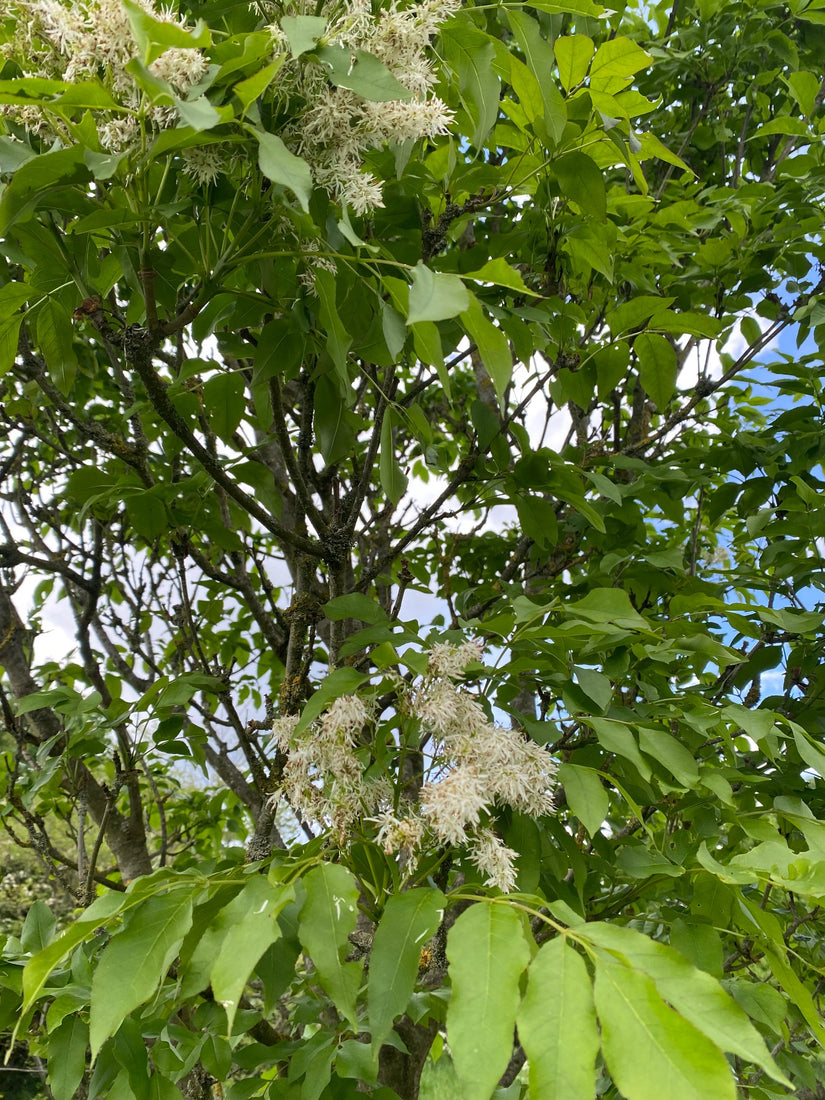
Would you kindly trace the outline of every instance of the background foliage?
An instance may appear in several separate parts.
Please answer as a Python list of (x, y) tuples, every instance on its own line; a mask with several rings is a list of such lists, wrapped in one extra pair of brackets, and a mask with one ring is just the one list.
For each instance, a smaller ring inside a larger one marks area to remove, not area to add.
[[(821, 1095), (824, 718), (822, 634), (823, 59), (825, 6), (820, 0), (692, 0), (602, 8), (588, 0), (422, 6), (180, 4), (178, 22), (133, 3), (21, 0), (2, 14), (0, 340), (3, 534), (0, 600), (5, 828), (61, 902), (35, 901), (21, 927), (7, 894), (0, 980), (0, 1025), (20, 1043), (2, 1087), (69, 1098), (423, 1096), (652, 1100)], [(76, 648), (59, 658), (37, 639), (41, 620), (71, 612)], [(516, 754), (485, 772), (479, 744)], [(518, 782), (528, 756), (542, 776), (537, 790)]]

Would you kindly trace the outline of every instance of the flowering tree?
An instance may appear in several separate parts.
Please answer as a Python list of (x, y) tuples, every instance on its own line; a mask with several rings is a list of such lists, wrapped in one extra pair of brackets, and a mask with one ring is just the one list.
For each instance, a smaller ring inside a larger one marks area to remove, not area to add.
[[(0, 16), (0, 432), (3, 479), (0, 606), (5, 830), (78, 907), (61, 925), (42, 899), (5, 943), (0, 966), (0, 1027), (28, 1052), (40, 1094), (53, 1098), (418, 1098), (422, 1096), (716, 1100), (813, 1095), (822, 1074), (823, 729), (822, 564), (823, 124), (823, 0), (689, 0), (602, 8), (592, 0), (225, 2), (160, 11), (145, 0), (9, 0)], [(49, 623), (73, 634), (67, 648), (50, 644)]]

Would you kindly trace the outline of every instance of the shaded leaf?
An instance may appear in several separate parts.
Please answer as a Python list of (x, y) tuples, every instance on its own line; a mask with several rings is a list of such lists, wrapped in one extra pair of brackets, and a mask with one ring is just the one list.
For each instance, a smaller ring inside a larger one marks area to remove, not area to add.
[(65, 1017), (59, 1026), (48, 1033), (48, 1083), (55, 1100), (73, 1100), (78, 1094), (78, 1087), (83, 1079), (86, 1068), (86, 1057), (89, 1044), (89, 1026), (79, 1013), (71, 1013)]
[(496, 393), (500, 402), (511, 379), (514, 364), (509, 342), (505, 333), (488, 319), (476, 297), (471, 295), (468, 310), (461, 315), (462, 323), (477, 347), (483, 363), (493, 383)]
[(412, 271), (413, 284), (410, 291), (407, 324), (411, 325), (426, 321), (438, 321), (452, 318), (467, 311), (470, 306), (471, 295), (457, 275), (434, 272), (420, 262)]
[(437, 930), (443, 915), (445, 901), (441, 891), (431, 888), (418, 888), (389, 898), (375, 934), (370, 962), (368, 991), (369, 1017), (373, 1050), (377, 1052), (391, 1031), (394, 1019), (405, 1011), (414, 988), (422, 949)]
[(662, 336), (654, 333), (644, 332), (636, 337), (633, 346), (637, 357), (641, 384), (655, 403), (659, 411), (664, 411), (674, 394), (678, 370), (676, 352), (670, 342)]
[(323, 16), (301, 15), (299, 16), (285, 16), (280, 19), (280, 25), (289, 43), (294, 58), (313, 49), (323, 35), (326, 28), (327, 21)]
[(500, 84), (493, 66), (495, 55), (495, 46), (491, 38), (477, 28), (466, 22), (453, 21), (441, 29), (440, 42), (445, 58), (457, 77), (462, 100), (473, 125), (473, 132), (470, 136), (471, 143), (477, 147), (483, 146), (497, 119), (499, 110)]
[(309, 166), (305, 161), (288, 150), (281, 138), (276, 135), (255, 129), (253, 132), (259, 144), (259, 166), (264, 175), (274, 183), (287, 187), (294, 193), (303, 209), (307, 212), (312, 189), (312, 178)]
[(395, 504), (400, 500), (407, 488), (408, 479), (399, 463), (393, 437), (394, 415), (389, 407), (382, 422), (379, 461), (379, 471), (382, 488), (391, 502)]
[(338, 45), (328, 45), (317, 51), (316, 55), (327, 73), (329, 79), (333, 84), (353, 91), (367, 100), (385, 102), (411, 99), (412, 93), (394, 77), (388, 68), (376, 56), (359, 49), (350, 50)]
[(564, 196), (577, 204), (584, 213), (603, 219), (606, 213), (606, 195), (603, 175), (590, 156), (578, 151), (572, 151), (553, 162), (552, 168), (560, 183)]
[(562, 763), (559, 768), (559, 779), (563, 786), (566, 799), (571, 810), (584, 826), (591, 838), (599, 831), (606, 817), (609, 804), (609, 797), (598, 773), (592, 769), (569, 763)]
[(221, 373), (207, 380), (203, 387), (203, 403), (213, 428), (220, 439), (229, 442), (242, 420), (246, 406), (245, 393), (245, 381), (240, 373)]
[(319, 981), (343, 1016), (357, 1029), (355, 1001), (362, 974), (360, 963), (344, 961), (343, 956), (348, 948), (348, 935), (356, 928), (358, 888), (352, 875), (340, 864), (323, 863), (310, 871), (305, 877), (306, 899), (300, 911), (298, 933), (300, 941), (315, 966)]

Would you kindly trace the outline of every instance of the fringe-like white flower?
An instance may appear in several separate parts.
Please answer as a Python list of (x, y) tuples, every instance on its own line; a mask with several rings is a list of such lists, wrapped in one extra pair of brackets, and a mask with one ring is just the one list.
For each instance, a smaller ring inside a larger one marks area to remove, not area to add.
[[(128, 15), (120, 0), (12, 0), (7, 13), (18, 17), (15, 38), (3, 49), (4, 56), (17, 62), (25, 74), (74, 82), (101, 77), (126, 110), (136, 112), (142, 97), (127, 66), (140, 52), (133, 35)], [(185, 96), (207, 72), (207, 62), (200, 50), (173, 47), (161, 54), (149, 67), (152, 74), (168, 83), (178, 96)], [(96, 111), (95, 115), (101, 144), (111, 151), (121, 151), (137, 140), (140, 128), (133, 114)], [(62, 133), (60, 121), (38, 108), (2, 105), (0, 111), (39, 136), (69, 138), (68, 132)], [(177, 124), (178, 113), (175, 107), (152, 108), (147, 115), (149, 124), (161, 129)], [(160, 21), (186, 25), (168, 11), (159, 11), (147, 0), (136, 0), (147, 12)]]
[(184, 164), (184, 172), (192, 176), (199, 184), (213, 184), (224, 171), (226, 167), (226, 160), (219, 148), (214, 144), (198, 146), (183, 150), (182, 157)]
[(491, 799), (484, 776), (471, 766), (459, 766), (449, 771), (445, 777), (436, 782), (425, 785), (421, 793), (421, 811), (440, 840), (460, 847), (467, 839), (467, 830), (477, 825), (483, 812), (489, 809)]
[(354, 696), (342, 696), (334, 701), (320, 719), (297, 735), (298, 716), (282, 716), (273, 722), (273, 744), (287, 755), (280, 791), (275, 796), (275, 802), (284, 793), (295, 811), (305, 820), (329, 825), (342, 841), (346, 840), (360, 820), (374, 813), (382, 802), (386, 802), (392, 793), (385, 779), (368, 780), (363, 776), (364, 769), (355, 751), (359, 733), (369, 719), (369, 712), (361, 699)]
[[(347, 0), (340, 15), (329, 25), (325, 40), (352, 51), (361, 50), (379, 59), (411, 97), (381, 103), (363, 99), (353, 90), (330, 86), (319, 66), (300, 62), (291, 82), (285, 71), (283, 87), (303, 97), (306, 105), (299, 121), (290, 127), (293, 145), (312, 167), (315, 181), (361, 214), (383, 205), (380, 183), (364, 167), (364, 157), (370, 149), (448, 134), (454, 114), (431, 90), (436, 78), (430, 59), (430, 43), (442, 23), (460, 8), (460, 0), (426, 0), (422, 3), (402, 4), (395, 0), (374, 15), (369, 0)], [(275, 52), (286, 52), (283, 32), (276, 25), (272, 30)]]
[(480, 641), (473, 640), (457, 645), (446, 643), (437, 643), (431, 646), (428, 663), (428, 671), (432, 676), (457, 679), (461, 677), (466, 669), (471, 663), (480, 661), (483, 655), (483, 647)]
[(515, 887), (517, 855), (492, 828), (498, 810), (508, 808), (534, 817), (553, 813), (556, 764), (548, 752), (520, 731), (491, 723), (480, 701), (458, 683), (468, 666), (481, 660), (483, 652), (479, 641), (458, 644), (440, 643), (431, 646), (425, 675), (414, 687), (399, 679), (400, 710), (406, 722), (416, 722), (422, 732), (430, 735), (424, 764), (426, 773), (416, 806), (408, 803), (400, 810), (389, 776), (383, 782), (365, 778), (366, 766), (357, 751), (372, 715), (358, 696), (341, 696), (307, 729), (296, 736), (297, 717), (279, 717), (273, 727), (273, 744), (288, 755), (283, 777), (283, 789), (293, 806), (305, 819), (329, 825), (342, 841), (362, 831), (365, 820), (377, 827), (376, 841), (387, 854), (396, 854), (400, 867), (409, 874), (425, 851), (450, 846), (463, 851), (484, 877), (485, 883), (506, 892)]
[(501, 838), (490, 829), (479, 829), (472, 839), (469, 851), (469, 858), (485, 877), (485, 884), (499, 889), (505, 893), (512, 891), (516, 884), (516, 869), (515, 864), (518, 853), (506, 846)]

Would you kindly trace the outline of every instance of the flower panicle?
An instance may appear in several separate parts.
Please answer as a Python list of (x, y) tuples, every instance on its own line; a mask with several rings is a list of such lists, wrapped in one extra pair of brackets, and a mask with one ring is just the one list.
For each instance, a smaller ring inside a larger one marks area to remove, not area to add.
[[(76, 82), (102, 78), (123, 107), (123, 112), (95, 111), (101, 145), (114, 153), (126, 150), (140, 139), (140, 127), (137, 120), (142, 95), (127, 66), (140, 56), (127, 11), (119, 0), (13, 0), (12, 11), (19, 16), (15, 37), (4, 45), (3, 56), (17, 62), (25, 75)], [(177, 96), (183, 97), (202, 79), (207, 70), (207, 61), (200, 49), (170, 47), (147, 67), (152, 75), (168, 83)], [(3, 105), (0, 112), (40, 137), (71, 141), (71, 134), (56, 117), (35, 106)], [(176, 125), (179, 117), (176, 107), (155, 105), (145, 113), (149, 124), (160, 130)], [(148, 0), (136, 0), (152, 18), (186, 27), (185, 22), (169, 11), (156, 9)]]
[(273, 745), (288, 756), (283, 775), (282, 791), (304, 819), (331, 826), (342, 842), (361, 834), (365, 819), (376, 827), (376, 841), (388, 855), (397, 855), (409, 873), (428, 847), (461, 849), (484, 877), (485, 884), (507, 892), (515, 888), (517, 855), (494, 831), (496, 811), (507, 808), (536, 817), (554, 813), (556, 764), (549, 752), (518, 730), (492, 723), (481, 704), (458, 682), (469, 666), (482, 660), (482, 645), (474, 641), (455, 645), (440, 642), (430, 648), (426, 673), (415, 686), (398, 685), (407, 694), (401, 708), (427, 738), (428, 746), (424, 772), (416, 802), (406, 788), (399, 802), (395, 786), (388, 777), (381, 780), (366, 777), (366, 766), (357, 753), (372, 716), (369, 706), (358, 696), (340, 696), (311, 724), (298, 734), (298, 716), (283, 716), (273, 723)]

